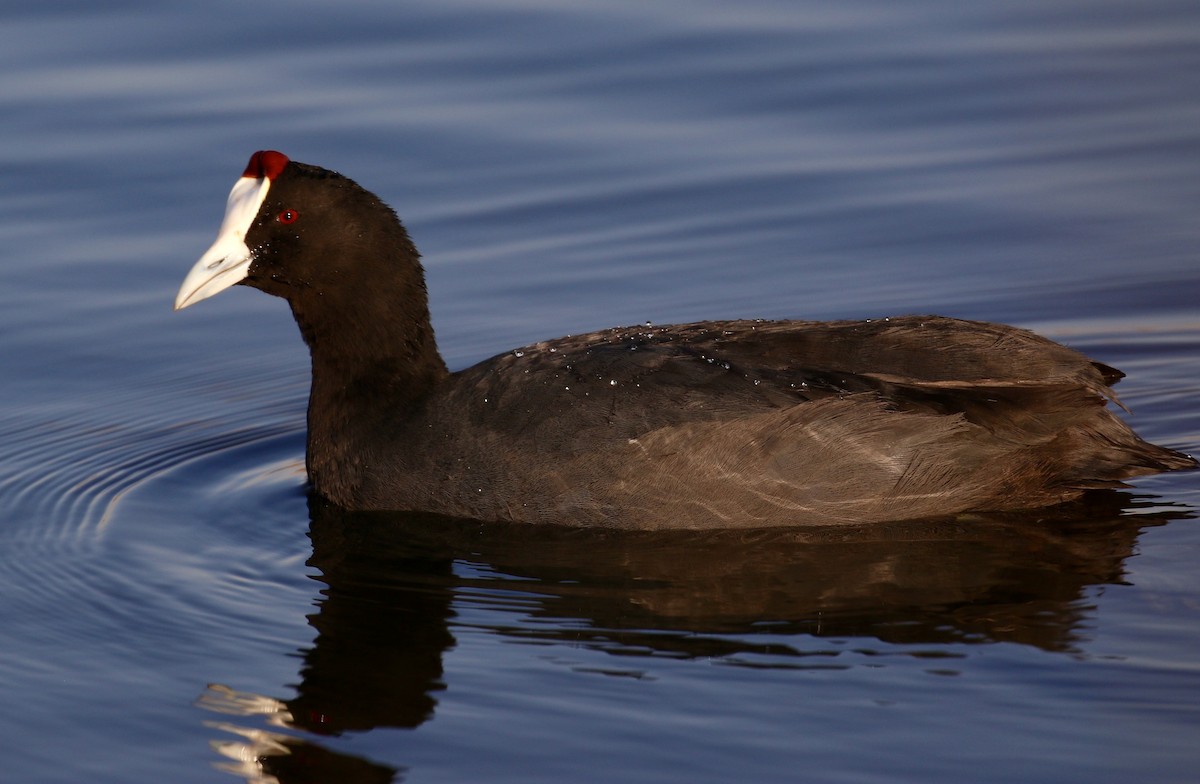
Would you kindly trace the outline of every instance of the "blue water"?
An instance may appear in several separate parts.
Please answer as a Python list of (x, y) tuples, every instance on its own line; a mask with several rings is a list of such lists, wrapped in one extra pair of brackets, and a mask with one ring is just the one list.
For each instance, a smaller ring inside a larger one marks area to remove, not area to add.
[(424, 254), (439, 345), (453, 368), (537, 339), (627, 323), (744, 317), (858, 318), (927, 311), (1036, 328), (1130, 374), (1118, 388), (1140, 433), (1178, 449), (1200, 450), (1200, 7), (1193, 2), (852, 3), (449, 0), (404, 3), (52, 2), (0, 7), (0, 681), (5, 782), (441, 781), (1190, 782), (1200, 764), (1200, 597), (1197, 475), (1153, 476), (1089, 509), (814, 534), (611, 535), (434, 521), (310, 516), (302, 477), (307, 355), (283, 303), (240, 288), (178, 314), (170, 306), (181, 278), (215, 234), (228, 190), (252, 151), (265, 147), (348, 174), (397, 208)]

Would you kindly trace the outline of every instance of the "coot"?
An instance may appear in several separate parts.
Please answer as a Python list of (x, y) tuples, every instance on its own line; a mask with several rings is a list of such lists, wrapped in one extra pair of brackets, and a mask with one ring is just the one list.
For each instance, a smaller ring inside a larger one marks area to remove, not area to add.
[(348, 510), (420, 510), (476, 519), (638, 528), (746, 527), (886, 521), (971, 511), (1035, 508), (1073, 499), (1088, 489), (1119, 486), (1128, 477), (1198, 466), (1193, 458), (1142, 440), (1107, 408), (1121, 372), (1020, 328), (932, 316), (913, 316), (867, 321), (719, 321), (667, 326), (633, 326), (551, 340), (504, 353), (452, 374), (437, 351), (418, 252), (394, 212), (375, 196), (341, 174), (290, 160), (278, 151), (259, 151), (233, 187), (217, 240), (186, 276), (174, 305), (178, 310), (240, 283), (287, 299), (312, 356), (312, 382), (308, 413), (307, 470), (313, 491)]

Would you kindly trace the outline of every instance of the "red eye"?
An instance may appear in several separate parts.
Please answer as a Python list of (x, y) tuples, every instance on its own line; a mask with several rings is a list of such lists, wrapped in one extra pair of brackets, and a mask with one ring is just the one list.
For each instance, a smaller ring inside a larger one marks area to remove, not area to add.
[(290, 224), (296, 221), (299, 216), (296, 211), (289, 209), (284, 209), (277, 217), (278, 221), (283, 224)]

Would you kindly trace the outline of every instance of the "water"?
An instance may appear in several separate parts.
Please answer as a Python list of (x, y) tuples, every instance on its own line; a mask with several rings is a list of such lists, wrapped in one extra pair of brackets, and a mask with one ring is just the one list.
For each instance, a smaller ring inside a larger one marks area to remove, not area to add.
[(1185, 2), (856, 3), (443, 1), (438, 3), (41, 3), (0, 9), (0, 369), (0, 685), (7, 700), (0, 727), (6, 781), (773, 781), (1194, 781), (1200, 713), (1197, 477), (1155, 476), (1088, 509), (841, 532), (661, 536), (522, 530), (420, 519), (336, 518), (307, 509), (302, 470), (307, 358), (283, 303), (240, 289), (176, 315), (169, 307), (182, 275), (213, 238), (228, 189), (251, 151), (266, 147), (349, 174), (396, 206), (425, 255), (438, 341), (453, 368), (533, 340), (624, 323), (743, 317), (847, 318), (930, 311), (1030, 326), (1130, 373), (1119, 389), (1143, 435), (1181, 449), (1200, 450), (1200, 265), (1200, 8)]

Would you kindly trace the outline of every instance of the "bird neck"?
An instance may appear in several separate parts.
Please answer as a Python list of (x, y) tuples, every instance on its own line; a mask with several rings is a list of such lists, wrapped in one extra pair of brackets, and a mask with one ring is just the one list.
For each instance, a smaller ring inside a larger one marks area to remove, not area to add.
[(311, 355), (312, 379), (308, 411), (307, 463), (310, 482), (318, 493), (346, 507), (361, 503), (359, 495), (367, 474), (380, 458), (380, 447), (388, 443), (421, 399), (449, 375), (445, 364), (438, 352), (422, 284), (417, 297), (383, 299), (369, 295), (342, 309), (326, 298), (312, 313), (293, 302), (293, 311)]

